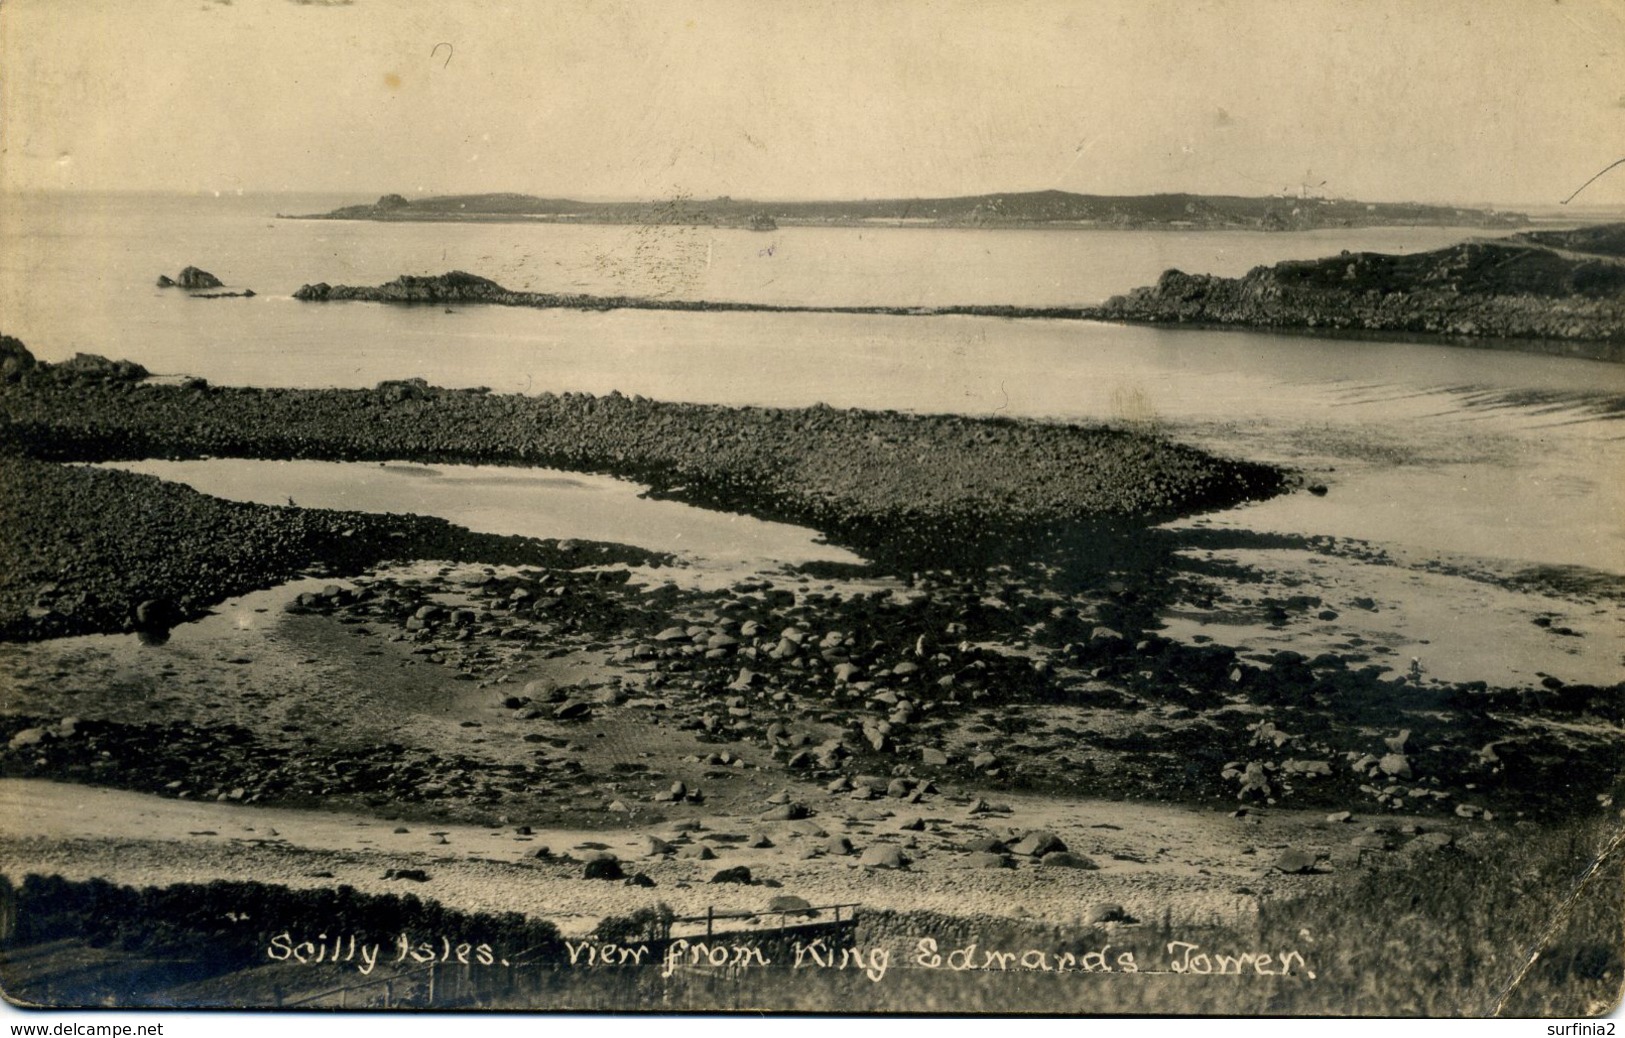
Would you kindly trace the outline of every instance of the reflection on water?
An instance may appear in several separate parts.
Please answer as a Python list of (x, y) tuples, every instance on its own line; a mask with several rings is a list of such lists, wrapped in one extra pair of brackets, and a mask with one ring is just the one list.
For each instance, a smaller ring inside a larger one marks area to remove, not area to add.
[(109, 466), (183, 483), (215, 497), (264, 504), (437, 516), (477, 532), (531, 537), (607, 541), (699, 558), (725, 565), (741, 563), (771, 566), (812, 561), (857, 563), (859, 558), (842, 549), (819, 543), (813, 530), (643, 497), (639, 486), (615, 478), (542, 469), (449, 465), (430, 467), (391, 463), (209, 459), (194, 461), (143, 460)]

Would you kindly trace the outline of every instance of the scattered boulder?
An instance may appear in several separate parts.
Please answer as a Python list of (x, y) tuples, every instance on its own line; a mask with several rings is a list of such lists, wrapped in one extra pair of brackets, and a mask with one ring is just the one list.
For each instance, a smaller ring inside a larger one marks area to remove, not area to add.
[(586, 862), (583, 874), (583, 878), (591, 880), (620, 880), (625, 878), (624, 872), (618, 860), (611, 857), (606, 856), (595, 858)]
[(555, 720), (564, 721), (583, 720), (591, 716), (592, 711), (591, 704), (581, 700), (569, 700), (554, 709), (553, 716)]
[(1254, 761), (1247, 764), (1238, 779), (1240, 787), (1237, 795), (1238, 799), (1267, 799), (1273, 794), (1272, 785), (1264, 766), (1261, 762)]
[(135, 611), (135, 625), (138, 631), (155, 632), (167, 631), (178, 623), (180, 619), (179, 612), (169, 601), (150, 599), (138, 604)]
[(811, 903), (804, 898), (793, 895), (779, 895), (771, 898), (766, 909), (770, 912), (811, 914)]
[(875, 844), (865, 850), (859, 860), (861, 865), (877, 868), (899, 869), (905, 867), (910, 861), (895, 844)]
[(431, 877), (425, 870), (412, 868), (400, 869), (388, 869), (381, 877), (386, 880), (407, 880), (417, 882), (428, 882)]
[(31, 727), (19, 731), (13, 735), (8, 744), (8, 748), (12, 750), (41, 744), (45, 739), (47, 734), (45, 729), (37, 727)]
[(720, 870), (712, 876), (710, 882), (714, 884), (721, 883), (749, 884), (753, 883), (752, 875), (748, 867), (741, 865)]
[(967, 855), (966, 862), (972, 867), (982, 869), (1015, 869), (1015, 861), (1006, 855), (993, 852), (975, 852)]
[(1054, 851), (1042, 856), (1038, 864), (1048, 867), (1057, 867), (1087, 870), (1098, 870), (1100, 866), (1092, 859), (1087, 856), (1067, 851)]
[(1421, 852), (1436, 851), (1451, 847), (1455, 841), (1453, 835), (1443, 832), (1427, 832), (1418, 835), (1404, 847), (1407, 852)]
[(1384, 756), (1379, 760), (1378, 765), (1383, 774), (1404, 779), (1410, 779), (1413, 775), (1412, 769), (1408, 757), (1398, 753), (1391, 753)]
[(1063, 852), (1067, 850), (1065, 843), (1053, 833), (1045, 830), (1035, 830), (1025, 834), (1009, 848), (1012, 853), (1033, 857), (1040, 857), (1057, 852)]
[(1102, 903), (1092, 907), (1086, 917), (1086, 922), (1090, 924), (1117, 923), (1130, 923), (1136, 921), (1120, 904), (1110, 903)]
[(1275, 863), (1275, 868), (1286, 874), (1304, 874), (1317, 872), (1318, 857), (1311, 852), (1296, 848), (1289, 848), (1280, 855)]
[(644, 857), (652, 857), (666, 855), (673, 850), (672, 844), (667, 841), (652, 835), (646, 835), (642, 844)]

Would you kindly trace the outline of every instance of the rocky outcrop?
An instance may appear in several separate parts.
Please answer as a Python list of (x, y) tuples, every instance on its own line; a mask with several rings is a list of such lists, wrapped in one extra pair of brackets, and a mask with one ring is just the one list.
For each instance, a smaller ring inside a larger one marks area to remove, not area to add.
[(923, 308), (888, 306), (835, 306), (779, 305), (755, 303), (520, 291), (510, 290), (489, 279), (459, 270), (433, 276), (405, 275), (379, 286), (332, 285), (325, 282), (305, 284), (293, 294), (295, 299), (308, 302), (343, 301), (347, 300), (411, 304), (484, 304), (534, 308), (597, 311), (636, 309), (694, 312), (703, 311), (796, 313), (801, 312), (908, 316), (949, 314), (1017, 318), (1070, 319), (1093, 316), (1087, 308), (1028, 307), (972, 305)]
[(371, 287), (331, 286), (326, 283), (306, 284), (294, 293), (294, 298), (303, 301), (358, 300), (377, 302), (432, 303), (505, 302), (509, 297), (518, 298), (535, 294), (510, 292), (494, 281), (461, 271), (452, 271), (438, 276), (420, 276), (404, 275), (383, 285)]
[(10, 336), (0, 335), (0, 381), (15, 381), (34, 369), (36, 365), (36, 361), (32, 354), (20, 340)]
[(223, 282), (213, 274), (193, 266), (188, 266), (181, 271), (177, 279), (178, 286), (184, 289), (209, 289), (223, 287)]
[(1588, 354), (1611, 360), (1625, 359), (1625, 264), (1617, 255), (1625, 246), (1625, 224), (1567, 232), (1545, 232), (1469, 243), (1409, 256), (1363, 253), (1256, 268), (1239, 279), (1167, 271), (1155, 285), (1110, 300), (1097, 313), (1103, 318), (1155, 323), (1186, 323), (1253, 327), (1420, 333), (1477, 339), (1536, 339), (1608, 344)]
[(143, 366), (127, 360), (111, 360), (99, 354), (77, 353), (69, 360), (50, 365), (38, 365), (42, 369), (78, 378), (114, 382), (130, 382), (145, 380), (150, 373)]
[(156, 282), (157, 287), (179, 287), (189, 290), (199, 290), (223, 287), (223, 282), (213, 274), (194, 266), (188, 266), (182, 270), (176, 278), (172, 279), (165, 275), (160, 275)]

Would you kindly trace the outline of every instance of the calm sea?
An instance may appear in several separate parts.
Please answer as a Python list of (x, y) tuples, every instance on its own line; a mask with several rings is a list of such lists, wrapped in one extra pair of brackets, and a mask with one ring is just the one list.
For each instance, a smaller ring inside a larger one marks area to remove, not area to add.
[[(463, 269), (520, 289), (808, 304), (1090, 303), (1152, 281), (1167, 267), (1235, 276), (1258, 264), (1353, 250), (1422, 251), (1477, 233), (1449, 228), (1324, 231), (1303, 234), (786, 228), (773, 232), (663, 227), (412, 224), (276, 220), (276, 214), (326, 211), (355, 197), (7, 196), (0, 224), (0, 327), (48, 360), (86, 351), (135, 360), (158, 373), (200, 375), (218, 383), (275, 386), (367, 386), (386, 378), (422, 376), (437, 384), (526, 392), (619, 390), (663, 399), (789, 405), (814, 404), (1094, 420), (1151, 428), (1219, 450), (1315, 468), (1335, 487), (1328, 499), (1300, 495), (1223, 516), (1254, 528), (1351, 536), (1418, 549), (1625, 572), (1625, 404), (1625, 365), (1441, 346), (1046, 321), (802, 314), (549, 311), (297, 303), (289, 295), (304, 282), (374, 284), (400, 275)], [(203, 300), (153, 286), (157, 275), (197, 264), (256, 298)]]

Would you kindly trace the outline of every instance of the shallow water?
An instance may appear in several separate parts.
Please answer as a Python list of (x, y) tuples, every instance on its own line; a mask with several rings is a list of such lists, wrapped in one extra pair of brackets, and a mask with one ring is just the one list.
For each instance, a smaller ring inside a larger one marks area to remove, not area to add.
[(545, 469), (456, 465), (427, 466), (389, 463), (216, 459), (172, 461), (150, 459), (109, 465), (181, 483), (216, 497), (255, 503), (387, 513), (410, 513), (440, 517), (476, 532), (533, 537), (606, 541), (673, 553), (725, 567), (782, 565), (815, 561), (860, 562), (851, 552), (820, 542), (814, 530), (642, 496), (646, 487), (610, 477)]

